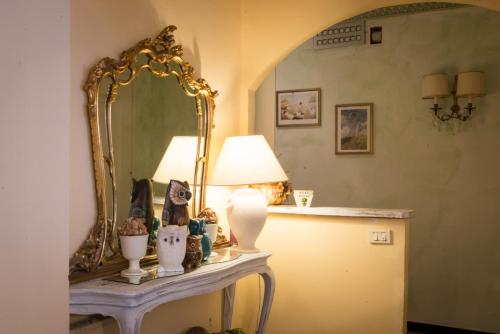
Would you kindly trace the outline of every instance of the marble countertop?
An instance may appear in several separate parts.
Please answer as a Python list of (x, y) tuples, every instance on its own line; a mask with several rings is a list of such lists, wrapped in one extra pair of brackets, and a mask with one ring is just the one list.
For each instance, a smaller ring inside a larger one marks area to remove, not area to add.
[(277, 206), (268, 206), (268, 212), (270, 213), (291, 214), (306, 215), (349, 217), (381, 218), (404, 219), (410, 218), (414, 216), (414, 211), (406, 209), (384, 209), (362, 208), (332, 207), (321, 207), (299, 208), (295, 206), (283, 205)]

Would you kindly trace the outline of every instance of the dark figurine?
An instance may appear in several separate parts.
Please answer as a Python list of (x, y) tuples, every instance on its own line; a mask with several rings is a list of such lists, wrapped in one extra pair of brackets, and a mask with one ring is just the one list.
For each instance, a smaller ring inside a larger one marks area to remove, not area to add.
[(189, 224), (188, 202), (192, 195), (188, 183), (175, 180), (171, 180), (167, 188), (163, 210), (162, 215), (162, 225), (177, 225), (181, 226)]
[(146, 227), (149, 234), (153, 229), (154, 210), (153, 205), (153, 187), (152, 183), (150, 179), (142, 179), (138, 180), (132, 179), (131, 205), (129, 213), (129, 217), (138, 218), (144, 218), (145, 220), (144, 224)]
[(188, 271), (195, 269), (201, 265), (202, 260), (203, 256), (202, 247), (201, 243), (202, 237), (198, 235), (187, 235), (186, 254), (182, 264), (184, 268)]

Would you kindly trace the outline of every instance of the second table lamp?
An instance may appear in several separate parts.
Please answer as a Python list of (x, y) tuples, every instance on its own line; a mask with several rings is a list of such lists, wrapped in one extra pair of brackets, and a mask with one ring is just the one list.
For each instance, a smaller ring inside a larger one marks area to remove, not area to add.
[[(253, 135), (251, 136), (239, 136), (226, 138), (214, 168), (210, 184), (232, 186), (268, 183), (289, 180), (270, 147), (262, 135)], [(231, 196), (227, 209), (228, 223), (238, 242), (238, 250), (242, 252), (257, 252), (258, 250), (254, 245), (264, 225), (267, 217), (267, 199), (258, 190), (250, 188), (242, 188), (236, 190)]]

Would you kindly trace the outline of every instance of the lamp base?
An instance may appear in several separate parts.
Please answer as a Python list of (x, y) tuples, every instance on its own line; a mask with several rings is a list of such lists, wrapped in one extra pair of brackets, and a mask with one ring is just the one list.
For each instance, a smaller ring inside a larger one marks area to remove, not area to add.
[(258, 190), (250, 188), (243, 188), (235, 191), (230, 198), (227, 210), (227, 216), (229, 225), (238, 242), (237, 251), (244, 253), (254, 253), (259, 251), (255, 246), (255, 242), (264, 226), (267, 216), (267, 198), (261, 194)]

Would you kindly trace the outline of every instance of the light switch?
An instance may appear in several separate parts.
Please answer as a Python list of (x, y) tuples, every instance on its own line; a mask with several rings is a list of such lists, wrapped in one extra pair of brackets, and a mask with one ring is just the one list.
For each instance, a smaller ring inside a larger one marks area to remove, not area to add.
[(390, 244), (392, 243), (392, 239), (391, 230), (387, 229), (378, 229), (376, 230), (369, 230), (369, 240), (371, 244)]

